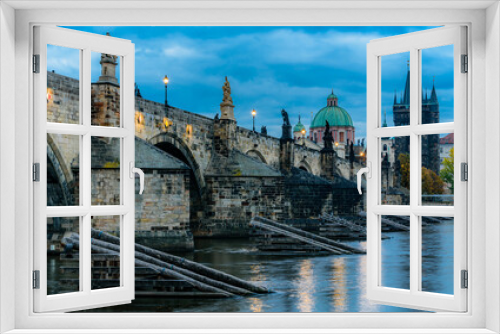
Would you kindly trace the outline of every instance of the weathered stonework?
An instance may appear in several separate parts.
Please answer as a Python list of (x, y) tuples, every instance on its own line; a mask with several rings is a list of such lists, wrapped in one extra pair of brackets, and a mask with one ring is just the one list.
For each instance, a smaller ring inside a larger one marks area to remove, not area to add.
[[(220, 109), (225, 116), (213, 119), (135, 96), (136, 166), (145, 171), (145, 193), (136, 197), (136, 241), (164, 250), (184, 250), (193, 248), (193, 236), (227, 236), (236, 237), (249, 235), (248, 221), (255, 215), (291, 222), (316, 218), (322, 212), (352, 212), (359, 202), (359, 197), (350, 196), (355, 186), (348, 181), (361, 166), (330, 154), (326, 155), (317, 149), (286, 138), (282, 140), (240, 127), (228, 111), (234, 107), (226, 95)], [(119, 204), (119, 145), (108, 145), (114, 140), (93, 138), (93, 155), (97, 160), (92, 162), (92, 199), (94, 205)], [(62, 188), (73, 189), (73, 196), (77, 196), (79, 156), (78, 142), (58, 135), (51, 138), (54, 148), (62, 150), (62, 154), (51, 154), (56, 162), (53, 169), (52, 200), (59, 201), (57, 193)], [(49, 72), (49, 88), (53, 93), (53, 99), (49, 101), (50, 117), (61, 122), (79, 122), (73, 114), (78, 110), (78, 81)], [(119, 126), (120, 91), (117, 83), (106, 80), (92, 84), (92, 125)], [(64, 181), (59, 180), (65, 169), (71, 171)], [(337, 199), (338, 194), (346, 198)]]

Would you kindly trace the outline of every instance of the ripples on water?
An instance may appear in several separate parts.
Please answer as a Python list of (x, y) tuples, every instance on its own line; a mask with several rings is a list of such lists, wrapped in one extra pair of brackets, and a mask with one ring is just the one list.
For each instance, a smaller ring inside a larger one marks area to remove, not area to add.
[[(248, 239), (202, 239), (196, 241), (196, 251), (183, 256), (250, 281), (262, 284), (276, 292), (271, 294), (221, 299), (180, 299), (138, 298), (131, 304), (93, 311), (114, 312), (411, 312), (415, 310), (375, 304), (366, 299), (366, 255), (304, 257), (264, 256), (252, 255), (256, 245)], [(423, 239), (423, 290), (428, 291), (453, 294), (453, 221), (449, 220), (439, 224), (425, 226), (422, 231)], [(385, 286), (409, 287), (409, 259), (407, 250), (409, 246), (409, 232), (395, 232), (387, 234), (389, 238), (382, 240), (383, 266), (385, 273), (382, 281)], [(365, 248), (366, 242), (346, 242), (355, 246)]]

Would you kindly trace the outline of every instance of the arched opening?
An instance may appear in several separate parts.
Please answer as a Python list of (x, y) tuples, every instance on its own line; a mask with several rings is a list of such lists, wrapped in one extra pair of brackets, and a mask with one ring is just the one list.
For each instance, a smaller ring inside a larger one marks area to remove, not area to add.
[(267, 164), (267, 162), (265, 158), (262, 154), (262, 153), (256, 150), (250, 150), (246, 152), (246, 156), (247, 155), (251, 157), (255, 158), (260, 161)]
[(190, 167), (190, 183), (189, 187), (190, 193), (190, 225), (191, 231), (195, 231), (197, 229), (204, 214), (204, 208), (205, 206), (203, 201), (204, 195), (205, 182), (198, 163), (196, 161), (189, 147), (181, 139), (174, 135), (163, 133), (151, 139), (149, 142), (158, 148), (181, 161)]
[(64, 160), (60, 151), (57, 145), (49, 134), (47, 137), (47, 206), (60, 206), (77, 205), (79, 204), (74, 202), (77, 197), (75, 197), (77, 189), (73, 189), (78, 182), (74, 182), (75, 175), (71, 169)]
[(298, 168), (312, 174), (312, 169), (308, 162), (306, 160), (302, 160), (299, 164)]

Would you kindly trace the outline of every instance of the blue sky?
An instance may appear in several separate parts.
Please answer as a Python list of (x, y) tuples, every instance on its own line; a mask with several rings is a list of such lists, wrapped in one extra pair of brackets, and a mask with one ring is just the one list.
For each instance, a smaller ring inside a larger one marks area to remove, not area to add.
[[(166, 73), (170, 79), (168, 89), (169, 105), (211, 117), (219, 113), (224, 77), (227, 76), (231, 84), (236, 117), (239, 125), (248, 128), (252, 127), (251, 109), (257, 109), (256, 129), (265, 124), (270, 135), (279, 136), (282, 122), (280, 112), (283, 107), (289, 112), (291, 123), (296, 124), (300, 112), (303, 125), (307, 127), (311, 124), (311, 112), (316, 112), (326, 105), (326, 96), (333, 90), (339, 98), (339, 104), (349, 112), (355, 125), (357, 138), (364, 137), (366, 132), (366, 45), (370, 40), (425, 29), (429, 27), (69, 27), (74, 29), (101, 34), (110, 32), (112, 36), (131, 40), (136, 45), (136, 81), (144, 98), (164, 103), (164, 87), (162, 79)], [(441, 111), (441, 119), (451, 119), (453, 112), (453, 75), (450, 58), (443, 60), (443, 55), (448, 56), (450, 47), (445, 47), (438, 51), (429, 52), (423, 59), (423, 86), (431, 89), (434, 75)], [(403, 55), (392, 61), (383, 61), (383, 107), (387, 109), (389, 126), (392, 122), (391, 108), (395, 89), (400, 94), (404, 87), (407, 57)], [(69, 67), (60, 68), (55, 61), (52, 67), (59, 73), (71, 71)], [(93, 81), (98, 76), (99, 66), (92, 66)], [(93, 63), (98, 65), (98, 56)]]

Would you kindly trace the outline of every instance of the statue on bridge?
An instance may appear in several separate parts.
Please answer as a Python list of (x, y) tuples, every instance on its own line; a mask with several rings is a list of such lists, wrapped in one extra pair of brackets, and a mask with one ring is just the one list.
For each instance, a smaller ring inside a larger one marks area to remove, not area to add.
[(223, 100), (221, 104), (221, 107), (225, 106), (229, 106), (234, 107), (233, 102), (231, 95), (231, 89), (230, 84), (226, 75), (224, 85), (222, 86), (223, 92)]
[(281, 113), (283, 118), (282, 133), (281, 139), (290, 140), (292, 140), (293, 139), (292, 134), (292, 127), (289, 120), (288, 113), (284, 110), (286, 109), (282, 109)]
[(326, 120), (326, 124), (325, 129), (323, 140), (325, 149), (333, 149), (333, 138), (332, 134), (330, 130), (330, 126), (328, 120)]
[(223, 94), (223, 99), (221, 104), (220, 105), (221, 115), (220, 119), (223, 120), (229, 120), (236, 121), (236, 120), (234, 116), (234, 108), (233, 101), (231, 95), (231, 89), (230, 84), (226, 75), (224, 85), (222, 86)]
[(289, 120), (288, 113), (284, 110), (286, 109), (282, 109), (281, 113), (283, 118), (283, 125), (291, 125)]
[(265, 126), (261, 126), (261, 134), (266, 135), (267, 135), (267, 127)]

